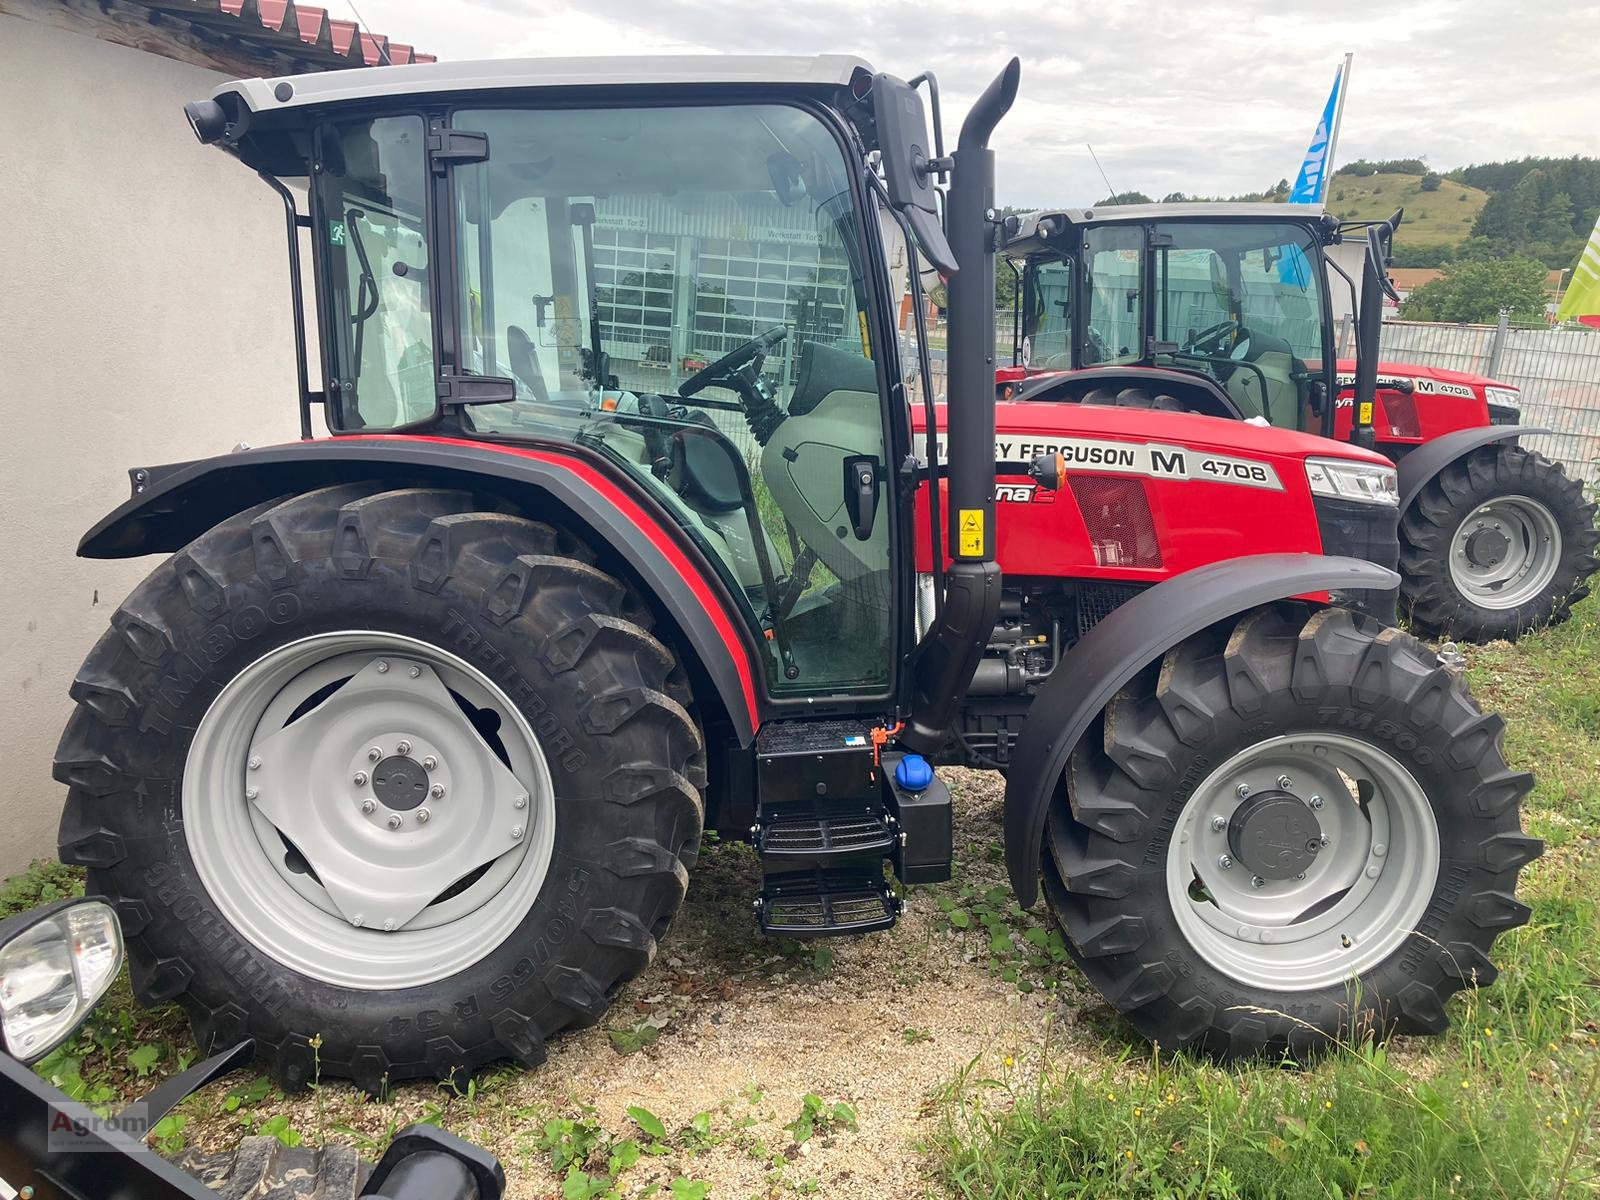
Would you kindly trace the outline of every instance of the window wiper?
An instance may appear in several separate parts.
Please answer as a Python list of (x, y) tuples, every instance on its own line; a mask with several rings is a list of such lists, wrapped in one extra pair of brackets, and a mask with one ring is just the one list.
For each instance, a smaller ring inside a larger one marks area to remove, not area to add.
[(366, 322), (376, 313), (379, 303), (379, 291), (368, 254), (359, 229), (359, 222), (367, 216), (364, 211), (353, 207), (347, 209), (345, 223), (347, 236), (356, 253), (361, 272), (352, 323), (354, 330), (353, 361), (358, 372), (363, 358), (364, 328)]

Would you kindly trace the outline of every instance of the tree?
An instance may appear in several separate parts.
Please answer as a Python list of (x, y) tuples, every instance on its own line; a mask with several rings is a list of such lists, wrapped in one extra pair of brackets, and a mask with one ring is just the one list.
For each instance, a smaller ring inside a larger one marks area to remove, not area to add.
[(1408, 296), (1401, 309), (1401, 315), (1408, 319), (1488, 324), (1496, 321), (1500, 309), (1508, 309), (1513, 319), (1531, 320), (1543, 317), (1546, 307), (1545, 282), (1547, 271), (1541, 262), (1523, 258), (1499, 258), (1495, 259), (1464, 259), (1448, 264), (1440, 277), (1418, 288)]
[(1153, 202), (1150, 196), (1138, 191), (1127, 191), (1114, 194), (1099, 201), (1095, 207), (1137, 204), (1149, 204)]
[(1420, 181), (1420, 191), (1425, 193), (1439, 191), (1443, 180), (1440, 175), (1431, 171), (1424, 174)]

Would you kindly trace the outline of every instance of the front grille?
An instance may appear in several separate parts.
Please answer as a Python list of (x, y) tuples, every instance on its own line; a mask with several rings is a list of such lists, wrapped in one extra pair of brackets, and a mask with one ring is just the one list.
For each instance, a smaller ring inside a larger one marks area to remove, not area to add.
[(1162, 566), (1162, 555), (1145, 486), (1142, 480), (1106, 476), (1072, 474), (1068, 479), (1090, 538), (1097, 565), (1104, 567), (1127, 567), (1158, 568)]
[[(1316, 496), (1315, 507), (1324, 554), (1362, 559), (1393, 570), (1397, 568), (1399, 559), (1398, 507), (1320, 496)], [(1391, 589), (1351, 589), (1334, 595), (1335, 602), (1360, 611), (1388, 625), (1397, 624), (1398, 587)]]
[(1145, 589), (1145, 585), (1120, 583), (1084, 583), (1077, 589), (1077, 636), (1081, 637), (1112, 612)]
[(1520, 409), (1516, 406), (1491, 402), (1487, 405), (1491, 424), (1504, 426), (1520, 424)]

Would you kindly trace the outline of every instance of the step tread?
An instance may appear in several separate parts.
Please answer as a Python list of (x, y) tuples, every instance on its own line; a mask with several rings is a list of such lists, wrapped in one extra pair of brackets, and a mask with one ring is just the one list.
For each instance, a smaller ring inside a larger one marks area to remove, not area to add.
[(893, 848), (895, 836), (884, 813), (859, 813), (833, 816), (774, 817), (760, 824), (756, 841), (758, 852), (765, 857), (791, 857), (814, 858), (818, 856), (847, 855), (880, 851), (886, 854)]
[(891, 927), (898, 917), (899, 902), (885, 881), (862, 878), (847, 880), (828, 880), (804, 879), (791, 883), (773, 884), (770, 879), (760, 898), (758, 916), (763, 932), (794, 937), (824, 936), (871, 931)]

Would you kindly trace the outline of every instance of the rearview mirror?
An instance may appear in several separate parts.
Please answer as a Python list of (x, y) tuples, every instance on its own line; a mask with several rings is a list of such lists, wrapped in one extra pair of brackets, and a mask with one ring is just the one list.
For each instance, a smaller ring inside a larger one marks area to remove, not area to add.
[(942, 273), (949, 275), (957, 271), (957, 263), (938, 218), (937, 193), (932, 180), (936, 167), (929, 152), (928, 126), (921, 93), (904, 81), (885, 73), (872, 77), (872, 99), (885, 185), (891, 205), (906, 219), (924, 256)]
[(26, 1064), (38, 1061), (70, 1037), (114, 981), (123, 957), (122, 933), (114, 910), (103, 900), (85, 899), (59, 902), (0, 921), (0, 1030), (6, 1051)]

